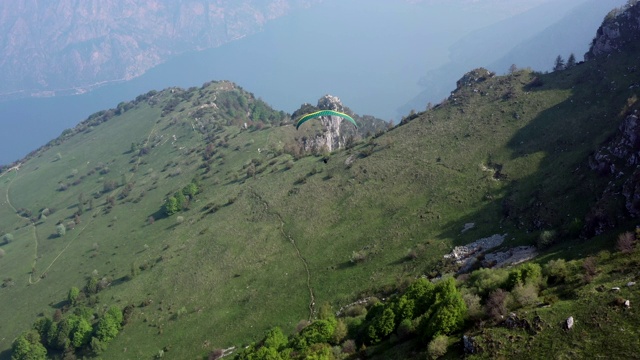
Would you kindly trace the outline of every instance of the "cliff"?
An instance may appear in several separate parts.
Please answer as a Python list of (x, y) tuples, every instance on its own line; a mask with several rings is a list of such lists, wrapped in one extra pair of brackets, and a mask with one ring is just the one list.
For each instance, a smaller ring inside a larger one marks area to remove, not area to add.
[(640, 6), (636, 3), (630, 2), (627, 6), (613, 10), (608, 14), (599, 28), (589, 50), (585, 55), (585, 60), (591, 60), (615, 52), (620, 52), (637, 47), (638, 40), (640, 39)]

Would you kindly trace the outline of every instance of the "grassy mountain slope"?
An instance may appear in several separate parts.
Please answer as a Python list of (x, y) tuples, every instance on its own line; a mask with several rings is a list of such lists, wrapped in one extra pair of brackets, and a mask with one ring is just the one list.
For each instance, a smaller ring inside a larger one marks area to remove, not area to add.
[[(340, 306), (424, 274), (439, 275), (442, 256), (452, 248), (495, 233), (509, 233), (505, 247), (534, 243), (541, 230), (555, 230), (564, 244), (550, 251), (564, 257), (610, 247), (616, 228), (585, 244), (572, 241), (589, 234), (588, 215), (610, 180), (589, 169), (588, 158), (603, 142), (613, 137), (621, 120), (636, 108), (638, 73), (626, 71), (637, 62), (637, 54), (622, 53), (545, 75), (522, 70), (500, 78), (480, 68), (463, 76), (452, 96), (432, 110), (406, 117), (403, 125), (327, 156), (299, 156), (295, 149), (297, 134), (286, 114), (269, 109), (264, 103), (228, 82), (211, 82), (198, 89), (170, 89), (146, 95), (94, 116), (35, 153), (16, 170), (0, 173), (0, 232), (13, 234), (13, 241), (1, 247), (6, 252), (0, 261), (0, 274), (6, 285), (0, 289), (0, 346), (6, 359), (12, 340), (39, 316), (50, 316), (55, 308), (63, 308), (70, 287), (83, 287), (89, 278), (104, 279), (105, 289), (82, 301), (100, 315), (109, 305), (136, 305), (129, 322), (107, 348), (104, 358), (152, 357), (160, 348), (187, 358), (201, 356), (217, 347), (237, 346), (253, 341), (274, 325), (291, 331), (301, 319), (316, 318), (321, 304)], [(161, 210), (166, 198), (195, 180), (201, 190), (182, 212), (166, 217)], [(612, 201), (610, 213), (618, 229), (631, 225), (620, 196)], [(55, 235), (58, 222), (68, 226), (64, 236)], [(461, 233), (464, 223), (476, 222), (474, 230)], [(397, 347), (398, 359), (407, 356), (402, 347)], [(406, 258), (410, 249), (418, 253), (414, 260)], [(554, 307), (558, 320), (566, 314)]]

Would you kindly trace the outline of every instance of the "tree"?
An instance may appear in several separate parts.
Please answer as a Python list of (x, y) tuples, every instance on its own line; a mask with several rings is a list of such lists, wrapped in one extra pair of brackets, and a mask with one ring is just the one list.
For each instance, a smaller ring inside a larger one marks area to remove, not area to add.
[(69, 290), (67, 299), (70, 304), (72, 305), (76, 305), (77, 300), (80, 293), (80, 291), (77, 287), (73, 287)]
[(196, 183), (194, 182), (192, 182), (190, 183), (182, 189), (182, 193), (186, 196), (188, 196), (192, 200), (199, 191), (199, 189)]
[(59, 237), (63, 237), (66, 233), (66, 228), (64, 224), (58, 224), (56, 227), (56, 232), (58, 236)]
[(106, 313), (100, 320), (97, 325), (96, 334), (98, 338), (101, 342), (108, 342), (117, 336), (120, 328), (120, 325), (115, 318), (108, 313)]
[(553, 70), (556, 71), (560, 71), (565, 69), (565, 64), (564, 59), (560, 56), (562, 55), (558, 55), (555, 61)]
[(263, 346), (274, 349), (277, 351), (284, 349), (288, 342), (287, 338), (279, 327), (275, 327), (267, 332), (263, 342)]
[(574, 54), (572, 53), (571, 53), (567, 61), (566, 66), (567, 69), (570, 68), (574, 67), (576, 64), (576, 59)]
[(89, 343), (91, 339), (92, 331), (93, 330), (91, 325), (87, 319), (79, 317), (72, 332), (71, 341), (71, 345), (76, 348), (79, 348)]
[(180, 208), (177, 200), (174, 196), (170, 196), (165, 202), (163, 210), (167, 216), (170, 216), (174, 214), (179, 211)]
[(509, 68), (508, 72), (510, 73), (508, 74), (514, 74), (518, 69), (516, 65), (514, 64), (512, 64)]
[(407, 289), (404, 296), (409, 300), (413, 300), (414, 304), (414, 308), (412, 310), (413, 316), (414, 318), (428, 311), (433, 302), (434, 298), (434, 292), (435, 288), (434, 284), (423, 278), (421, 278), (410, 285)]
[(301, 338), (305, 339), (307, 344), (323, 343), (328, 342), (331, 338), (333, 334), (335, 327), (334, 321), (326, 320), (316, 320), (308, 326), (303, 329), (300, 333)]
[(387, 336), (391, 334), (395, 329), (395, 315), (392, 309), (387, 307), (382, 312), (381, 316), (375, 318), (371, 325), (369, 325), (367, 334), (372, 344), (378, 343)]
[(30, 330), (23, 333), (13, 342), (11, 358), (13, 360), (45, 360), (47, 355), (47, 351), (40, 341), (40, 334), (35, 330)]
[(424, 333), (427, 339), (440, 335), (450, 334), (462, 327), (467, 312), (467, 308), (462, 296), (455, 285), (455, 281), (452, 277), (442, 281), (436, 285), (435, 293), (435, 302), (432, 306), (433, 312), (430, 308), (430, 311), (433, 315), (428, 318), (424, 316), (423, 320), (428, 322), (420, 326), (424, 328)]

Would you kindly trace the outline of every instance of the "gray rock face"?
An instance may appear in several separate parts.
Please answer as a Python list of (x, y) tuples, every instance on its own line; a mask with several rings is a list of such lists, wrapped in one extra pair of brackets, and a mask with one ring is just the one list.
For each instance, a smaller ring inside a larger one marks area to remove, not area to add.
[[(305, 151), (333, 151), (344, 147), (346, 142), (347, 136), (341, 132), (341, 126), (340, 126), (344, 119), (337, 116), (323, 116), (318, 119), (321, 123), (323, 129), (322, 133), (318, 133), (312, 138), (303, 139), (303, 146)], [(340, 112), (344, 112), (344, 106), (339, 98), (335, 96), (327, 94), (318, 100), (317, 108), (321, 110), (331, 110)]]
[(611, 181), (602, 194), (599, 201), (587, 218), (592, 218), (589, 235), (597, 235), (616, 225), (602, 210), (600, 203), (604, 204), (611, 199), (621, 194), (624, 198), (627, 215), (631, 217), (640, 217), (640, 121), (636, 113), (627, 116), (618, 127), (618, 132), (612, 139), (602, 146), (589, 158), (589, 167), (601, 175), (610, 177)]
[(632, 6), (614, 10), (608, 15), (599, 29), (590, 49), (584, 56), (587, 61), (612, 53), (622, 51), (627, 47), (640, 39), (640, 5)]

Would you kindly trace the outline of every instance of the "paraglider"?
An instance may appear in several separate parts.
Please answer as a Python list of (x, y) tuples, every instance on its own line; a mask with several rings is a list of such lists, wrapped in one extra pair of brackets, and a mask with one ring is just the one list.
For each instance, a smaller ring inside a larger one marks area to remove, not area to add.
[(353, 124), (357, 129), (357, 125), (354, 119), (350, 116), (344, 113), (339, 112), (331, 110), (321, 110), (316, 112), (310, 113), (305, 115), (298, 120), (296, 124), (296, 130), (305, 122), (314, 118), (324, 116), (336, 116), (341, 117), (347, 120)]

